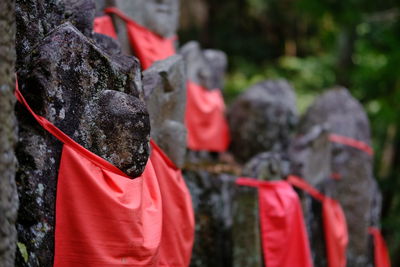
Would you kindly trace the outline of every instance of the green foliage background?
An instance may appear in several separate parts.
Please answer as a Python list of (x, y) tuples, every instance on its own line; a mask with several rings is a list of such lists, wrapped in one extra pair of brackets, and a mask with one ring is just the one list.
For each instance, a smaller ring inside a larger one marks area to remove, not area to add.
[(393, 0), (377, 1), (367, 0), (196, 0), (206, 7), (207, 17), (202, 24), (193, 24), (181, 29), (180, 36), (182, 43), (192, 39), (200, 41), (204, 47), (210, 47), (223, 50), (229, 55), (229, 69), (226, 86), (224, 92), (228, 102), (249, 86), (261, 80), (273, 78), (285, 78), (291, 82), (296, 89), (298, 100), (298, 109), (303, 113), (316, 96), (328, 88), (337, 85), (345, 85), (364, 106), (370, 118), (375, 152), (375, 174), (384, 196), (382, 228), (390, 248), (393, 266), (400, 266), (400, 191), (400, 125), (400, 29), (400, 2)]

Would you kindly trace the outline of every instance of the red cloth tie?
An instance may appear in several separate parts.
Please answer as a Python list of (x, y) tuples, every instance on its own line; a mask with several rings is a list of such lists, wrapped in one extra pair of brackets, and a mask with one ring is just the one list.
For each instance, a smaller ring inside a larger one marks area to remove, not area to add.
[(373, 154), (373, 149), (367, 144), (361, 141), (348, 137), (336, 134), (330, 134), (329, 136), (329, 140), (332, 142), (339, 143), (344, 145), (353, 147), (366, 153), (372, 156)]
[(333, 199), (325, 196), (303, 179), (292, 175), (288, 177), (288, 182), (294, 186), (306, 192), (319, 201), (322, 202), (322, 213), (327, 256), (328, 267), (346, 267), (346, 252), (348, 241), (348, 235), (346, 219), (343, 211), (339, 203)]
[(385, 241), (379, 229), (375, 227), (369, 227), (369, 232), (372, 236), (373, 237), (374, 249), (374, 263), (375, 267), (390, 267), (391, 265), (388, 249)]
[(131, 47), (140, 61), (143, 69), (147, 69), (156, 61), (163, 60), (175, 54), (176, 53), (174, 45), (174, 41), (176, 40), (176, 37), (169, 38), (165, 38), (157, 34), (152, 32), (148, 29), (140, 25), (130, 18), (124, 14), (118, 9), (114, 7), (110, 7), (103, 10), (108, 14), (113, 14), (125, 21), (129, 42), (130, 40)]
[(306, 267), (313, 266), (312, 261), (309, 243), (305, 226), (300, 200), (290, 184), (285, 181), (276, 181), (270, 182), (257, 180), (252, 178), (238, 178), (235, 184), (258, 188), (259, 202), (259, 213), (261, 229), (261, 235), (265, 265), (268, 267), (288, 267), (299, 266)]

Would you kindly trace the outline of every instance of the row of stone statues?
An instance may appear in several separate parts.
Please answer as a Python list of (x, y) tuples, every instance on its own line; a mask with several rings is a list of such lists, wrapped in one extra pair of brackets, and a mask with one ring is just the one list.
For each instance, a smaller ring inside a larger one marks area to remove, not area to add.
[[(183, 168), (186, 181), (191, 192), (196, 216), (196, 235), (191, 266), (262, 266), (262, 257), (257, 214), (257, 192), (250, 188), (237, 188), (234, 181), (237, 176), (252, 177), (263, 180), (281, 180), (291, 173), (300, 176), (326, 194), (339, 200), (344, 209), (349, 227), (348, 266), (372, 266), (371, 247), (368, 232), (368, 226), (379, 226), (381, 196), (373, 178), (372, 155), (346, 145), (330, 142), (330, 132), (371, 144), (370, 131), (367, 117), (361, 105), (344, 88), (335, 88), (320, 96), (300, 120), (296, 108), (296, 98), (293, 88), (284, 80), (264, 81), (245, 90), (229, 107), (226, 113), (231, 135), (230, 155), (205, 151), (187, 151), (184, 117), (186, 100), (186, 79), (191, 80), (209, 90), (222, 89), (228, 59), (222, 51), (209, 49), (203, 50), (197, 42), (190, 42), (182, 46), (176, 55), (155, 63), (142, 72), (138, 60), (128, 55), (135, 54), (128, 40), (125, 23), (117, 17), (113, 17), (118, 40), (93, 32), (94, 17), (103, 15), (104, 7), (115, 6), (144, 27), (163, 37), (174, 37), (177, 31), (179, 8), (179, 0), (132, 0), (16, 0), (17, 35), (17, 70), (20, 89), (36, 112), (53, 123), (82, 146), (107, 160), (133, 178), (139, 176), (143, 171), (150, 153), (148, 142), (152, 137), (179, 168)], [(17, 106), (16, 111), (19, 126), (18, 141), (16, 153), (19, 165), (16, 179), (20, 204), (17, 226), (18, 237), (17, 266), (52, 266), (54, 246), (54, 213), (58, 167), (61, 153), (61, 144), (39, 127), (22, 106)], [(304, 194), (302, 201), (316, 266), (326, 266), (321, 230), (317, 222), (318, 213), (312, 200)]]

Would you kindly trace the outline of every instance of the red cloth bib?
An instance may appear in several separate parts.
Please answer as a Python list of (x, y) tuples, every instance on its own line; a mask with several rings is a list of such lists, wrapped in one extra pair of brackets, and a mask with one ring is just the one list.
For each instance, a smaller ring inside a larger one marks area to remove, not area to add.
[(297, 187), (303, 190), (322, 203), (322, 212), (324, 228), (324, 232), (326, 247), (328, 267), (346, 267), (346, 252), (348, 241), (348, 236), (346, 219), (343, 211), (339, 203), (333, 199), (325, 196), (305, 181), (305, 180), (295, 176), (289, 176), (288, 182)]
[(369, 233), (372, 235), (374, 244), (374, 266), (377, 267), (390, 267), (391, 265), (388, 249), (386, 245), (386, 243), (379, 229), (375, 227), (369, 227)]
[(163, 204), (163, 218), (162, 235), (160, 249), (160, 255), (159, 266), (189, 267), (194, 239), (194, 214), (191, 197), (181, 172), (157, 145), (152, 139), (151, 142), (152, 150), (150, 160), (154, 168), (160, 187)]
[(106, 35), (115, 39), (118, 39), (113, 24), (111, 17), (107, 15), (103, 15), (105, 16), (97, 17), (94, 20), (93, 30), (94, 32)]
[(189, 81), (187, 83), (187, 101), (185, 117), (185, 123), (187, 127), (188, 135), (187, 134), (188, 146), (191, 150), (202, 150), (220, 152), (226, 151), (230, 142), (230, 137), (229, 128), (225, 116), (224, 117), (225, 107), (223, 97), (219, 89), (210, 91), (193, 82)]
[(114, 7), (104, 9), (106, 13), (116, 15), (125, 21), (128, 37), (133, 50), (134, 50), (135, 54), (139, 59), (141, 63), (142, 68), (145, 69), (149, 68), (154, 62), (168, 58), (176, 53), (175, 49), (174, 44), (176, 37), (170, 38), (164, 38), (152, 32), (146, 28), (140, 25), (121, 12), (120, 10)]
[(73, 266), (157, 266), (158, 262), (162, 228), (162, 210), (161, 195), (155, 171), (150, 160), (142, 177), (132, 180), (117, 168), (105, 160), (87, 150), (70, 138), (44, 118), (35, 114), (30, 108), (17, 88), (16, 95), (19, 101), (23, 103), (41, 125), (55, 137), (64, 143), (58, 177), (56, 204), (55, 248), (54, 267)]
[(261, 229), (261, 237), (265, 262), (265, 266), (270, 267), (290, 267), (299, 266), (306, 267), (313, 266), (308, 238), (305, 226), (300, 200), (290, 184), (285, 181), (276, 181), (272, 182), (262, 181), (250, 178), (238, 178), (235, 182), (239, 185), (254, 187), (258, 188), (259, 202), (259, 213)]

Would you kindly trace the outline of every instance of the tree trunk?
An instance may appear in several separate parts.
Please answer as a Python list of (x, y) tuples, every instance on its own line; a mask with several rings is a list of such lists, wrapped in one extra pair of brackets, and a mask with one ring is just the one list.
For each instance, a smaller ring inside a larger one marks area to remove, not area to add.
[(18, 203), (15, 180), (16, 165), (16, 161), (14, 153), (14, 145), (16, 141), (16, 123), (14, 113), (14, 109), (15, 99), (13, 95), (14, 89), (15, 42), (15, 23), (14, 0), (2, 0), (0, 3), (0, 126), (0, 221), (0, 265), (5, 267), (14, 266), (14, 262), (16, 243), (16, 234), (15, 225)]

